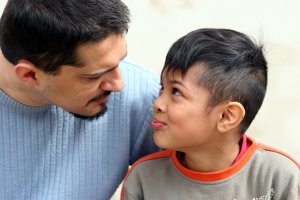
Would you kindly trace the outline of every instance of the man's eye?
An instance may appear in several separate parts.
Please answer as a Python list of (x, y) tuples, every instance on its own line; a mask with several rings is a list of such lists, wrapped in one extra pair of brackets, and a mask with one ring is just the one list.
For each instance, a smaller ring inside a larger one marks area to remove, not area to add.
[(176, 96), (181, 96), (182, 95), (181, 91), (176, 88), (173, 88), (172, 90), (172, 94)]
[(100, 78), (101, 77), (88, 77), (89, 80), (96, 80)]

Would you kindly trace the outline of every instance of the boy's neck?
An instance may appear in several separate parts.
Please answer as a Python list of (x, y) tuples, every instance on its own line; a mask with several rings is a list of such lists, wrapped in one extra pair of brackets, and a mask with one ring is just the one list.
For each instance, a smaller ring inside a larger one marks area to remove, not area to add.
[(223, 170), (231, 166), (235, 161), (240, 151), (240, 147), (239, 142), (241, 138), (236, 138), (238, 139), (233, 141), (235, 142), (231, 144), (226, 144), (226, 141), (222, 144), (220, 144), (221, 148), (214, 148), (214, 150), (210, 151), (206, 151), (186, 152), (181, 154), (179, 158), (179, 162), (180, 161), (182, 165), (191, 170), (201, 172), (214, 172)]

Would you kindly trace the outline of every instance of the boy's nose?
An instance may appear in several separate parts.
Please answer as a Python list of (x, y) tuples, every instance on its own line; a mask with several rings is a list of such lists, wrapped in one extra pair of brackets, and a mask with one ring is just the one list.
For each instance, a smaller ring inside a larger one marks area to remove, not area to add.
[(162, 96), (159, 96), (155, 102), (154, 105), (154, 112), (158, 113), (165, 112), (166, 110), (166, 106), (163, 102)]

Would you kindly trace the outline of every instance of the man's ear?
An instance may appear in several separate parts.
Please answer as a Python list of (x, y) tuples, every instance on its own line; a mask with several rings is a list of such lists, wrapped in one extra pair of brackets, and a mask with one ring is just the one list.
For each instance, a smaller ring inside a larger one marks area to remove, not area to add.
[(245, 110), (242, 104), (238, 102), (230, 102), (225, 105), (225, 106), (218, 122), (218, 123), (217, 127), (220, 132), (227, 132), (239, 126), (245, 115)]
[(34, 64), (26, 60), (20, 60), (15, 66), (15, 72), (17, 77), (24, 83), (29, 86), (33, 86), (38, 84), (37, 78), (36, 77), (37, 69)]

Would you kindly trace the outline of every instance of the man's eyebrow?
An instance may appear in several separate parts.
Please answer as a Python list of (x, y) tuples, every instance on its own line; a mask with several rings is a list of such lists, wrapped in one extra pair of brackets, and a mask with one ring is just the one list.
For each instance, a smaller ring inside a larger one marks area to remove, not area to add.
[(119, 65), (115, 66), (107, 70), (101, 72), (97, 72), (92, 74), (81, 74), (81, 76), (88, 77), (92, 77), (90, 78), (95, 77), (100, 77), (109, 72), (114, 70), (114, 69), (118, 67), (118, 66)]
[[(109, 69), (104, 71), (91, 74), (81, 74), (81, 76), (89, 77), (93, 78), (91, 77), (100, 77), (109, 72), (112, 71), (119, 66), (119, 62), (118, 65), (114, 66), (113, 67)], [(121, 60), (125, 59), (125, 58), (127, 55), (127, 50), (125, 54), (121, 59)]]

